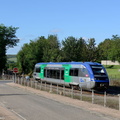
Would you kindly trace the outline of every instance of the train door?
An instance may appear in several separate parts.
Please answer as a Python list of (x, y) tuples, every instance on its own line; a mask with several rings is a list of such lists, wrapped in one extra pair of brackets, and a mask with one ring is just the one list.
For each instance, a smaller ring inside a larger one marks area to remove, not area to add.
[(72, 65), (66, 64), (63, 65), (64, 69), (64, 80), (65, 84), (71, 82), (71, 76), (69, 75), (71, 66)]
[(43, 64), (39, 67), (41, 67), (40, 75), (40, 79), (41, 77), (43, 80), (44, 76), (44, 68), (45, 68), (47, 64)]

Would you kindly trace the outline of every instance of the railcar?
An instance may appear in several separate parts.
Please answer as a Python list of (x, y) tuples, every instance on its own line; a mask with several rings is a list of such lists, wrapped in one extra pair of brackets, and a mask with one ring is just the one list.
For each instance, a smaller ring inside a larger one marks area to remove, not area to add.
[(43, 80), (41, 81), (51, 82), (55, 84), (63, 85), (68, 86), (73, 86), (77, 88), (81, 88), (85, 90), (89, 90), (93, 89), (97, 90), (102, 89), (107, 89), (109, 85), (109, 79), (106, 71), (104, 67), (100, 63), (92, 62), (61, 62), (57, 63), (52, 62), (48, 63), (39, 63), (35, 64), (34, 72), (33, 73), (33, 78), (38, 81)]

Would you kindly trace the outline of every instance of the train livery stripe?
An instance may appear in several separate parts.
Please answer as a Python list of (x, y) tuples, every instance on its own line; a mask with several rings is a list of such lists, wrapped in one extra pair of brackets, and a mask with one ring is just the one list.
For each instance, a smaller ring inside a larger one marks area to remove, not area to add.
[(71, 66), (70, 64), (63, 64), (62, 66), (65, 68), (64, 73), (64, 81), (67, 82), (71, 82), (71, 76), (69, 76), (69, 74)]
[(41, 67), (40, 76), (40, 78), (44, 78), (44, 69), (47, 65), (48, 64), (43, 64), (39, 67)]

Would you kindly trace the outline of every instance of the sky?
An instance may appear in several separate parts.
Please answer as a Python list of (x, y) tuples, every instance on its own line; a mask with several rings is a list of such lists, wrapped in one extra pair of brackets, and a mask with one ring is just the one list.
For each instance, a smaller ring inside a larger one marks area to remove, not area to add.
[(58, 38), (60, 42), (66, 38), (70, 36), (72, 36), (76, 38), (80, 38), (81, 37), (86, 39), (95, 38), (96, 42), (96, 44), (98, 44), (108, 38), (112, 38), (112, 35), (120, 35), (120, 0), (0, 0), (0, 24), (3, 24), (8, 27), (11, 26), (15, 27), (19, 27), (20, 28), (16, 31), (16, 35), (20, 40), (20, 41), (17, 46), (13, 48), (9, 48), (7, 51), (7, 54), (17, 54), (23, 45), (30, 42), (30, 40), (34, 40), (41, 36), (45, 36), (47, 39), (48, 35), (57, 35)]

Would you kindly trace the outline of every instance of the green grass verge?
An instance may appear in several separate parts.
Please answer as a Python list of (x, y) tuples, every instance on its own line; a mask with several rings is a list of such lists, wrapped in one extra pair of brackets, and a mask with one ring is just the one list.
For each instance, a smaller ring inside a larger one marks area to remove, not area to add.
[(103, 66), (106, 68), (108, 75), (110, 79), (110, 85), (115, 86), (120, 86), (120, 65), (106, 65), (108, 66)]

